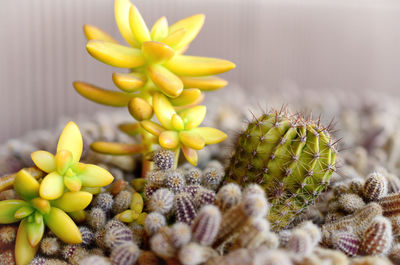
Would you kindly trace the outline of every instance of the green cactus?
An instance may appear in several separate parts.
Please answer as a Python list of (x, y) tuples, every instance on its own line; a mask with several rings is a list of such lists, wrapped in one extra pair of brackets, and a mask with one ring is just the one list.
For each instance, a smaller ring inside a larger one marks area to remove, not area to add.
[(336, 154), (335, 145), (329, 133), (329, 127), (322, 127), (319, 121), (314, 121), (299, 114), (293, 115), (285, 111), (272, 111), (263, 115), (249, 124), (247, 129), (239, 136), (235, 152), (227, 169), (227, 181), (237, 183), (243, 186), (252, 183), (256, 183), (264, 187), (268, 198), (272, 205), (268, 218), (274, 230), (280, 230), (290, 225), (296, 216), (310, 204), (327, 185), (331, 175), (335, 169), (335, 158)]

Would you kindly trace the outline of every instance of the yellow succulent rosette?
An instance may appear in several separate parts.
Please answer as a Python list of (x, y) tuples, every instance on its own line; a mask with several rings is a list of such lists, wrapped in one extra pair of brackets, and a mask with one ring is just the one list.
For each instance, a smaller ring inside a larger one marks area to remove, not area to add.
[(198, 127), (202, 122), (206, 113), (206, 106), (195, 106), (177, 113), (167, 98), (162, 93), (155, 93), (153, 96), (153, 105), (155, 114), (161, 125), (151, 120), (141, 121), (140, 124), (145, 130), (157, 137), (159, 143), (163, 148), (170, 149), (177, 151), (182, 150), (185, 157), (192, 165), (196, 165), (198, 158), (196, 150), (201, 150), (205, 145), (218, 143), (226, 139), (227, 135), (218, 129), (207, 127)]
[(82, 239), (81, 233), (71, 218), (67, 213), (72, 212), (81, 211), (89, 205), (92, 199), (92, 194), (86, 191), (64, 192), (62, 196), (56, 200), (50, 201), (40, 197), (39, 193), (40, 189), (40, 183), (30, 174), (28, 170), (23, 169), (16, 174), (14, 185), (14, 189), (22, 199), (20, 200), (8, 200), (0, 201), (0, 224), (7, 224), (21, 221), (17, 233), (15, 248), (15, 256), (17, 265), (24, 265), (29, 264), (36, 254), (46, 226), (59, 238), (64, 242), (70, 244), (76, 244), (81, 243)]
[(92, 192), (99, 192), (101, 187), (110, 184), (114, 178), (107, 170), (95, 165), (80, 163), (83, 146), (83, 141), (82, 136), (78, 127), (74, 122), (69, 122), (62, 132), (58, 142), (56, 156), (46, 151), (37, 151), (32, 153), (31, 157), (36, 166), (47, 174), (40, 184), (39, 193), (41, 198), (48, 200), (54, 200), (59, 198), (63, 195), (65, 191), (69, 191), (76, 192), (81, 190), (86, 190)]

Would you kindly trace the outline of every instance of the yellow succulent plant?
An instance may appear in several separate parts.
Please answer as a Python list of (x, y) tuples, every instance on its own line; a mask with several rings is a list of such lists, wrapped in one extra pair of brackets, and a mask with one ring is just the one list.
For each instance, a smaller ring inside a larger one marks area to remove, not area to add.
[[(91, 145), (92, 149), (101, 153), (117, 155), (125, 155), (139, 153), (143, 153), (142, 175), (151, 168), (151, 162), (146, 159), (146, 154), (154, 150), (154, 145), (158, 143), (165, 148), (174, 149), (178, 156), (180, 147), (187, 158), (194, 165), (197, 160), (197, 153), (193, 150), (200, 149), (206, 144), (216, 143), (226, 138), (225, 134), (215, 129), (209, 128), (196, 128), (192, 124), (199, 120), (203, 121), (206, 110), (204, 106), (194, 107), (204, 99), (203, 91), (217, 90), (228, 83), (215, 75), (228, 71), (235, 68), (235, 64), (229, 61), (215, 58), (183, 55), (189, 45), (196, 37), (204, 24), (205, 16), (201, 14), (194, 15), (181, 20), (169, 26), (166, 18), (162, 17), (156, 21), (152, 28), (148, 28), (137, 7), (128, 0), (115, 0), (115, 17), (117, 25), (122, 36), (130, 46), (125, 46), (120, 44), (108, 34), (93, 25), (84, 25), (84, 33), (88, 40), (86, 48), (90, 55), (102, 62), (118, 68), (128, 68), (128, 73), (113, 72), (112, 79), (114, 83), (121, 91), (106, 90), (84, 82), (74, 82), (75, 89), (83, 96), (97, 103), (117, 107), (127, 107), (130, 113), (139, 123), (122, 124), (119, 129), (132, 136), (142, 134), (142, 144), (132, 144), (101, 142), (96, 142)], [(154, 112), (159, 120), (160, 113), (164, 112), (176, 114), (168, 116), (169, 121), (165, 118), (158, 127), (163, 128), (163, 132), (160, 136), (145, 125), (152, 124), (154, 128), (156, 123), (152, 121)], [(169, 104), (153, 105), (160, 98)], [(178, 127), (171, 127), (172, 123)], [(186, 109), (189, 114), (184, 114)]]
[(157, 137), (159, 143), (163, 148), (177, 150), (181, 148), (185, 157), (191, 164), (196, 165), (198, 158), (196, 150), (201, 150), (205, 145), (218, 143), (226, 139), (227, 135), (218, 129), (207, 127), (198, 127), (202, 122), (206, 114), (206, 107), (201, 105), (192, 107), (184, 110), (177, 113), (166, 97), (160, 93), (155, 93), (153, 96), (153, 105), (155, 114), (161, 125), (149, 120), (143, 121), (140, 122), (141, 126), (147, 131)]
[(17, 233), (15, 248), (15, 257), (17, 265), (27, 265), (34, 258), (44, 233), (45, 225), (58, 237), (66, 243), (73, 244), (77, 244), (82, 242), (82, 237), (78, 228), (66, 212), (72, 212), (81, 211), (89, 205), (92, 199), (92, 194), (86, 191), (66, 192), (58, 199), (50, 201), (40, 197), (40, 182), (31, 175), (29, 170), (23, 169), (17, 173), (14, 182), (14, 189), (18, 195), (23, 199), (21, 200), (8, 200), (0, 201), (0, 224), (7, 224), (21, 221)]
[(101, 187), (110, 184), (114, 178), (108, 171), (96, 165), (86, 164), (79, 162), (81, 157), (83, 146), (82, 136), (78, 127), (74, 122), (69, 122), (62, 132), (58, 142), (56, 156), (46, 151), (36, 151), (31, 154), (31, 158), (37, 167), (47, 173), (40, 184), (39, 191), (40, 197), (47, 200), (54, 200), (59, 198), (64, 194), (65, 190), (73, 192), (84, 190), (94, 193), (99, 192)]

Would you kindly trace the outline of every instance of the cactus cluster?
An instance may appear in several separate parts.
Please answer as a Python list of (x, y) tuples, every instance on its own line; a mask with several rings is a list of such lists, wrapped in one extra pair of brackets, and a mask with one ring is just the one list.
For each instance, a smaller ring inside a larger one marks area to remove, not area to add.
[(249, 124), (246, 130), (242, 132), (238, 138), (234, 153), (227, 170), (227, 179), (243, 186), (253, 183), (257, 183), (263, 187), (272, 206), (268, 218), (274, 230), (280, 230), (290, 225), (298, 214), (315, 200), (319, 193), (325, 189), (335, 168), (335, 159), (336, 153), (335, 144), (329, 133), (329, 127), (323, 127), (319, 121), (315, 121), (310, 118), (306, 118), (299, 114), (294, 115), (285, 110), (268, 112), (257, 118)]

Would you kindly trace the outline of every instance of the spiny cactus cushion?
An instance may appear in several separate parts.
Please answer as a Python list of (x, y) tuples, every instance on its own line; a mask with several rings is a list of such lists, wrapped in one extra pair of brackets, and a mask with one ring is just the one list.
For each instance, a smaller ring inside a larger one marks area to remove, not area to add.
[(334, 142), (329, 133), (329, 128), (322, 126), (319, 121), (315, 121), (310, 118), (307, 119), (300, 114), (293, 115), (286, 111), (272, 111), (254, 119), (240, 135), (237, 141), (236, 147), (227, 170), (227, 180), (235, 182), (243, 186), (253, 183), (257, 183), (263, 187), (272, 206), (268, 218), (275, 230), (280, 230), (292, 223), (297, 215), (312, 202), (327, 185), (331, 176), (335, 169), (336, 150), (334, 146)]

